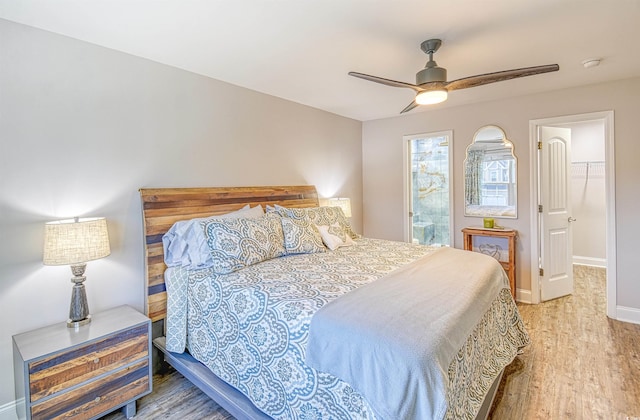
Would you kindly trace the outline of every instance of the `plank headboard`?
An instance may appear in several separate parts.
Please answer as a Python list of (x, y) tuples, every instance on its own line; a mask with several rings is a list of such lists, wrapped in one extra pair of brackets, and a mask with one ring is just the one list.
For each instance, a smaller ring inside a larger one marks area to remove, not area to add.
[(198, 188), (141, 188), (140, 192), (142, 203), (145, 256), (145, 301), (146, 313), (153, 322), (165, 318), (167, 301), (164, 273), (165, 269), (162, 241), (162, 237), (176, 221), (227, 213), (239, 209), (247, 204), (264, 206), (277, 204), (289, 207), (318, 207), (318, 195), (314, 186), (305, 185), (301, 186), (226, 187)]

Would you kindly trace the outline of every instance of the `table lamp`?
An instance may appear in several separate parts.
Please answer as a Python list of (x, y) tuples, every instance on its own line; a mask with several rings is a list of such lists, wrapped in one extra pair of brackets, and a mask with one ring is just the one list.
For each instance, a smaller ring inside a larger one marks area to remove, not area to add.
[(84, 283), (86, 279), (84, 275), (87, 261), (95, 260), (108, 256), (110, 252), (107, 224), (104, 218), (76, 218), (45, 223), (43, 264), (48, 265), (70, 265), (73, 276), (70, 280), (73, 284), (69, 316), (67, 323), (68, 328), (75, 328), (87, 324), (91, 321)]
[(352, 214), (351, 212), (351, 208), (350, 199), (348, 198), (329, 198), (327, 201), (327, 205), (331, 207), (340, 207), (342, 210), (346, 218), (351, 218)]

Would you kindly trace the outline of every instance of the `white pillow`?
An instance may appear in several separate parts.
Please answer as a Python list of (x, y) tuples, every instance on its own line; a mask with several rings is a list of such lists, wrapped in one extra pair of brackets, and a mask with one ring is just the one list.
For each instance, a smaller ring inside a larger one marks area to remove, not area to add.
[(316, 225), (324, 243), (330, 250), (334, 250), (340, 247), (355, 245), (355, 243), (351, 237), (338, 222), (331, 225)]
[(236, 211), (224, 214), (176, 222), (162, 238), (163, 242), (165, 264), (169, 267), (180, 266), (192, 269), (197, 269), (211, 267), (213, 263), (210, 251), (204, 233), (203, 228), (199, 223), (213, 217), (218, 218), (260, 218), (265, 214), (260, 204), (252, 208), (247, 205)]

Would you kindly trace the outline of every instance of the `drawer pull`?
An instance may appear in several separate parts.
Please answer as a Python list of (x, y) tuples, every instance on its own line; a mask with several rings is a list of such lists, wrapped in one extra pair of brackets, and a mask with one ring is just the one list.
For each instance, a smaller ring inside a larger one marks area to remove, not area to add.
[(101, 399), (101, 397), (99, 396), (95, 398), (94, 401), (95, 403), (99, 403)]
[(100, 360), (99, 358), (96, 358), (93, 360), (94, 364), (98, 364)]

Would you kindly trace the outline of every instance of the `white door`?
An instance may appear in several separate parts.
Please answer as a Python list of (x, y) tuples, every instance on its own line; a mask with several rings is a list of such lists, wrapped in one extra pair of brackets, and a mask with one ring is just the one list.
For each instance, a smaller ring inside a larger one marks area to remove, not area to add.
[(541, 300), (545, 301), (573, 293), (572, 242), (571, 221), (573, 220), (571, 210), (570, 172), (571, 130), (567, 128), (549, 127), (542, 126), (539, 133), (539, 147), (540, 159), (539, 178), (540, 232), (541, 241), (540, 246), (540, 274)]

